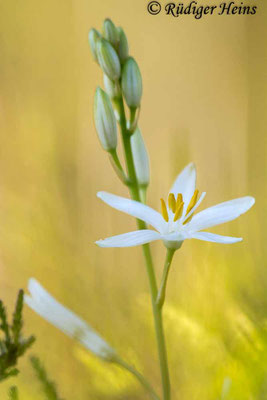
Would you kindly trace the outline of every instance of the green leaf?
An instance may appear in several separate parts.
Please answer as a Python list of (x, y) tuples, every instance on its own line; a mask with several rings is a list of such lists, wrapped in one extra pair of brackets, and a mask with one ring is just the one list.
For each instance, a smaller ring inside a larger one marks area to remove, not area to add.
[(23, 290), (20, 290), (18, 294), (16, 303), (15, 310), (13, 314), (13, 321), (11, 329), (12, 329), (13, 335), (14, 343), (18, 343), (20, 337), (23, 324), (22, 318), (23, 304), (24, 293)]
[(13, 314), (12, 325), (8, 324), (7, 313), (4, 304), (0, 299), (0, 334), (2, 330), (2, 337), (0, 337), (0, 382), (5, 380), (12, 376), (16, 376), (19, 372), (17, 366), (18, 360), (30, 347), (34, 343), (35, 339), (32, 335), (28, 338), (23, 338), (22, 334), (23, 320), (22, 314), (23, 308), (23, 298), (24, 294), (22, 290), (20, 290), (17, 297), (15, 309)]
[(1, 299), (0, 302), (0, 318), (1, 322), (0, 329), (2, 330), (5, 335), (5, 340), (8, 342), (10, 339), (9, 326), (7, 322), (7, 319), (6, 310), (2, 301)]
[(9, 399), (12, 400), (19, 400), (18, 390), (16, 386), (12, 386), (9, 390)]
[(60, 398), (57, 392), (55, 383), (48, 378), (46, 371), (44, 367), (41, 363), (39, 359), (36, 357), (31, 357), (30, 359), (33, 367), (41, 384), (47, 400), (62, 400), (64, 399)]
[(18, 353), (18, 357), (22, 356), (26, 351), (27, 350), (32, 346), (36, 339), (34, 336), (30, 336), (29, 338), (25, 339), (21, 339), (19, 344)]

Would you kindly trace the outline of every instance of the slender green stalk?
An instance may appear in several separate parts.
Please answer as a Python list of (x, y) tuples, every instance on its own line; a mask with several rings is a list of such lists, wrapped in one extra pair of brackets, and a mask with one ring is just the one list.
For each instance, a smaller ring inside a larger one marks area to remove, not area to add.
[(146, 204), (146, 199), (147, 189), (147, 185), (145, 186), (143, 185), (139, 187), (140, 198), (142, 203)]
[(159, 308), (162, 308), (163, 305), (165, 300), (166, 290), (167, 281), (170, 268), (174, 253), (175, 253), (175, 249), (167, 249), (166, 257), (165, 262), (162, 278), (160, 286), (157, 297), (157, 304)]
[(144, 377), (141, 373), (140, 373), (132, 366), (127, 363), (123, 360), (119, 358), (115, 360), (116, 364), (120, 366), (128, 371), (133, 375), (135, 376), (135, 377), (148, 392), (153, 400), (160, 400), (158, 396), (150, 384)]
[(158, 307), (156, 302), (157, 296), (157, 287), (155, 274), (149, 244), (145, 244), (143, 247), (143, 253), (146, 261), (146, 265), (147, 273), (149, 281), (152, 305), (154, 320), (155, 329), (157, 341), (158, 351), (161, 373), (162, 386), (163, 392), (163, 400), (170, 400), (171, 396), (170, 385), (169, 373), (167, 355), (163, 325), (162, 320), (162, 316), (160, 307)]
[[(157, 343), (161, 374), (163, 397), (164, 400), (170, 400), (171, 396), (170, 389), (170, 383), (167, 356), (161, 311), (160, 307), (157, 306), (157, 285), (150, 248), (149, 244), (146, 244), (142, 246), (143, 248), (143, 252), (146, 263), (146, 268), (149, 282), (152, 306), (154, 321)], [(120, 118), (120, 123), (127, 170), (130, 181), (129, 187), (132, 198), (137, 201), (141, 201), (134, 164), (130, 138), (130, 134), (127, 129), (124, 106), (122, 97), (116, 98), (116, 104)], [(146, 229), (146, 223), (137, 219), (138, 229)]]
[(112, 149), (114, 150), (109, 151), (110, 157), (110, 161), (113, 168), (119, 178), (124, 184), (128, 185), (128, 180), (126, 175), (124, 171), (118, 156), (116, 149)]
[(118, 169), (122, 172), (124, 172), (123, 169), (123, 168), (120, 161), (118, 156), (117, 151), (118, 150), (114, 149), (109, 152), (114, 162), (114, 163)]

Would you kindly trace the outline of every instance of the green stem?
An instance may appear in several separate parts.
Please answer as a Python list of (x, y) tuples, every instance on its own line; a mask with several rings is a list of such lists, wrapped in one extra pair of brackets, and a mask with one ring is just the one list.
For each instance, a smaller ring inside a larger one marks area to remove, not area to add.
[(162, 308), (163, 305), (165, 300), (166, 290), (168, 276), (170, 269), (170, 268), (174, 253), (175, 253), (175, 249), (167, 249), (166, 257), (165, 262), (162, 278), (160, 286), (157, 297), (157, 304), (159, 308)]
[(158, 353), (160, 365), (163, 394), (163, 400), (170, 400), (171, 396), (170, 385), (169, 373), (167, 355), (163, 325), (162, 320), (162, 316), (160, 307), (158, 307), (156, 302), (157, 296), (157, 286), (155, 274), (149, 244), (145, 244), (143, 247), (143, 253), (146, 261), (146, 265), (147, 273), (149, 281), (151, 297), (152, 306), (154, 319), (154, 323), (156, 335), (158, 349)]
[(146, 186), (142, 185), (139, 188), (140, 198), (142, 203), (145, 204), (146, 204), (146, 200), (147, 188), (147, 184)]
[(124, 184), (128, 185), (128, 180), (126, 175), (124, 171), (118, 156), (116, 149), (109, 151), (110, 157), (110, 161), (113, 168), (119, 178)]
[[(169, 371), (168, 369), (167, 354), (163, 327), (161, 311), (157, 304), (157, 295), (158, 291), (151, 253), (149, 244), (146, 244), (142, 246), (143, 248), (143, 252), (146, 263), (146, 268), (149, 282), (151, 299), (157, 343), (159, 360), (161, 373), (163, 396), (163, 400), (170, 400), (171, 396), (170, 387)], [(130, 183), (129, 187), (132, 199), (141, 202), (134, 164), (130, 138), (130, 134), (127, 129), (123, 100), (121, 96), (116, 100), (116, 104), (120, 117), (120, 123), (127, 170)], [(145, 222), (137, 219), (138, 229), (147, 229)]]
[(137, 371), (134, 367), (130, 365), (123, 360), (119, 358), (115, 360), (115, 362), (116, 364), (130, 372), (131, 374), (135, 376), (135, 377), (148, 392), (153, 400), (160, 400), (158, 396), (150, 384), (144, 377), (141, 373)]
[(122, 172), (124, 172), (123, 169), (123, 168), (119, 159), (116, 149), (112, 149), (114, 150), (110, 150), (109, 152), (112, 158), (114, 163), (118, 169)]

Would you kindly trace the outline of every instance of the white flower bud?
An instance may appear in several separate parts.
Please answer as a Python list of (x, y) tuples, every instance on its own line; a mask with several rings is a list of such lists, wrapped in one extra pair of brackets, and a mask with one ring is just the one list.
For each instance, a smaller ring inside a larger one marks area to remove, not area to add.
[(70, 310), (62, 305), (45, 290), (35, 279), (31, 278), (29, 281), (28, 288), (30, 295), (24, 295), (25, 302), (29, 307), (46, 320), (58, 328), (71, 338), (77, 339), (80, 343), (97, 356), (107, 361), (112, 361), (116, 357), (116, 353), (107, 342), (84, 321)]
[(133, 155), (135, 169), (137, 177), (137, 180), (140, 185), (146, 186), (148, 185), (150, 180), (150, 176), (149, 159), (145, 144), (140, 130), (137, 128), (133, 135), (131, 137), (131, 143)]
[(93, 56), (95, 60), (96, 61), (98, 62), (96, 47), (97, 42), (101, 36), (97, 30), (95, 29), (91, 29), (89, 32), (88, 37), (91, 50)]
[(104, 23), (103, 24), (103, 37), (107, 40), (116, 48), (117, 48), (119, 38), (117, 29), (114, 24), (110, 19), (105, 19)]
[(135, 108), (140, 106), (140, 104), (142, 93), (142, 79), (140, 71), (138, 66), (135, 60), (130, 56), (126, 61), (123, 67), (122, 76), (122, 89), (126, 102), (129, 107), (133, 107)]
[(106, 40), (104, 39), (100, 39), (97, 43), (97, 55), (99, 63), (101, 67), (104, 72), (111, 80), (115, 81), (119, 79), (120, 78), (121, 70), (119, 58), (115, 50), (111, 44)]
[(117, 97), (118, 97), (119, 93), (120, 93), (118, 85), (114, 81), (110, 80), (108, 76), (104, 74), (103, 79), (105, 89), (110, 98), (113, 99)]
[(117, 128), (116, 121), (111, 101), (109, 97), (102, 89), (98, 87), (95, 92), (94, 107), (94, 117), (95, 125), (99, 138), (104, 150), (109, 151), (116, 149), (117, 145)]
[(128, 43), (127, 38), (122, 28), (120, 27), (117, 28), (119, 40), (118, 47), (118, 51), (119, 57), (122, 63), (128, 58), (129, 52)]

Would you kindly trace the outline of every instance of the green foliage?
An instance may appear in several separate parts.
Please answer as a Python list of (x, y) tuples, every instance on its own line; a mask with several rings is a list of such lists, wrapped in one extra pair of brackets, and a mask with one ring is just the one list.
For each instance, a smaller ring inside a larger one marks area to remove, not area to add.
[(9, 389), (9, 400), (19, 400), (18, 390), (17, 387), (13, 386)]
[(36, 357), (31, 357), (31, 362), (34, 369), (38, 378), (42, 385), (43, 391), (45, 393), (46, 397), (47, 400), (62, 400), (64, 399), (60, 398), (57, 392), (56, 386), (54, 382), (50, 380), (43, 365), (41, 364), (40, 360)]
[[(21, 289), (18, 294), (15, 309), (13, 315), (12, 325), (8, 325), (7, 315), (5, 307), (2, 301), (0, 299), (0, 334), (2, 333), (0, 341), (0, 382), (8, 378), (8, 377), (17, 375), (19, 371), (16, 367), (18, 360), (31, 346), (35, 342), (35, 337), (31, 336), (25, 339), (22, 335), (23, 320), (22, 316), (23, 308), (23, 300), (24, 294)], [(12, 389), (13, 391), (16, 389)]]

